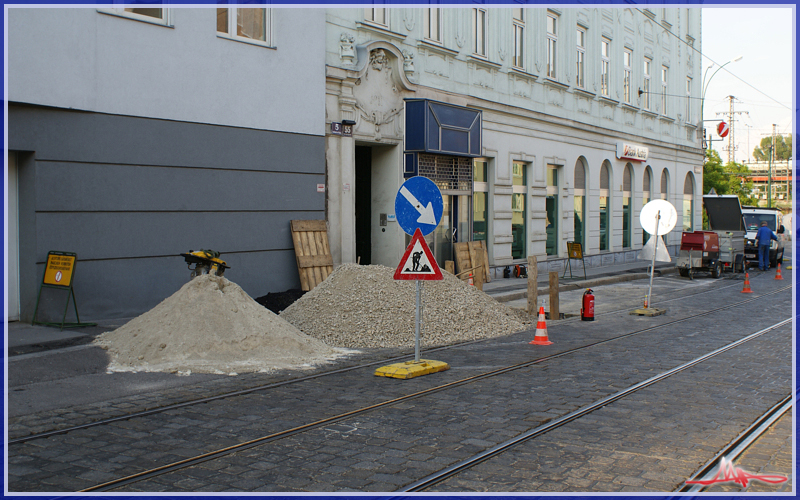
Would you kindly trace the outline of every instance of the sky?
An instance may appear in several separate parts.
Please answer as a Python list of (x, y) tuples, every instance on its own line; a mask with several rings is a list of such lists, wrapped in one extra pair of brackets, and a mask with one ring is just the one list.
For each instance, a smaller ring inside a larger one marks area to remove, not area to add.
[[(748, 113), (736, 114), (733, 126), (734, 140), (738, 146), (735, 152), (735, 162), (752, 161), (752, 151), (766, 135), (772, 135), (772, 125), (777, 124), (777, 133), (783, 135), (793, 133), (795, 56), (794, 14), (791, 6), (738, 8), (718, 7), (711, 6), (702, 8), (702, 36), (703, 68), (708, 86), (705, 99), (704, 112), (705, 120), (722, 119), (728, 122), (727, 116), (719, 116), (718, 112), (728, 113), (730, 106), (729, 95), (735, 96), (734, 110)], [(723, 160), (727, 162), (727, 141), (713, 142), (712, 147), (719, 152)], [(706, 128), (712, 131), (715, 139), (720, 139), (715, 130), (718, 122), (706, 122)], [(719, 66), (740, 56), (741, 60), (730, 63), (712, 77)], [(716, 63), (706, 74), (706, 69), (712, 62)]]

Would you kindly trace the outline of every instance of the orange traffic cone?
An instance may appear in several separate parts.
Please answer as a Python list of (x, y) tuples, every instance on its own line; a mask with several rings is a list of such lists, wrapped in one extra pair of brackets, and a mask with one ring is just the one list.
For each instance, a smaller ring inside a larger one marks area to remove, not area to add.
[(744, 287), (741, 293), (753, 293), (753, 292), (750, 287), (749, 277), (749, 273), (746, 272)]
[(552, 344), (548, 338), (547, 329), (545, 319), (545, 314), (544, 309), (542, 304), (539, 311), (538, 318), (537, 327), (535, 335), (534, 340), (529, 343), (535, 345), (548, 345)]
[(781, 265), (782, 264), (778, 263), (777, 268), (775, 279), (776, 280), (783, 280), (781, 272)]
[(469, 275), (468, 281), (468, 285), (473, 286), (474, 286), (473, 274), (471, 272)]

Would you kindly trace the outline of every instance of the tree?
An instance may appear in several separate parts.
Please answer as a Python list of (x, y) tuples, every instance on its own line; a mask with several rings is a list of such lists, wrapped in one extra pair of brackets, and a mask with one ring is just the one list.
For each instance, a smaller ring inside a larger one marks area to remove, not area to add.
[(738, 196), (742, 205), (753, 205), (757, 204), (757, 198), (750, 195), (754, 184), (748, 179), (749, 170), (745, 165), (734, 162), (723, 164), (719, 154), (716, 150), (710, 149), (706, 149), (706, 159), (703, 169), (703, 193), (707, 193), (713, 188), (718, 195), (731, 194)]
[[(788, 134), (787, 136), (777, 135), (775, 137), (775, 152), (772, 159), (773, 162), (784, 160), (788, 160), (792, 158), (792, 135)], [(759, 146), (754, 149), (753, 156), (756, 161), (769, 161), (769, 149), (772, 144), (772, 135), (762, 138)]]

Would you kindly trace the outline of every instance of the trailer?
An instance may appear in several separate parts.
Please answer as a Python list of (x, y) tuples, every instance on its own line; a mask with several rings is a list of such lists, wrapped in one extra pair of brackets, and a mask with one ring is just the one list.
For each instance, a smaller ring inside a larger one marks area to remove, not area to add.
[(724, 271), (744, 272), (745, 229), (739, 197), (732, 195), (704, 195), (703, 200), (709, 223), (710, 231), (702, 231), (686, 232), (682, 233), (680, 253), (676, 265), (680, 275), (692, 279), (696, 272), (710, 272), (714, 278), (719, 278)]

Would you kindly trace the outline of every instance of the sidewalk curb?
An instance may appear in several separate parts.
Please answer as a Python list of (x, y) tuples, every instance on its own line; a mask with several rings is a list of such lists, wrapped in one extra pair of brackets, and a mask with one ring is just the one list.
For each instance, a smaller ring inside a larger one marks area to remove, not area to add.
[[(617, 283), (649, 278), (649, 273), (643, 272), (602, 277), (590, 279), (564, 284), (559, 286), (559, 292), (576, 290), (584, 288), (588, 288)], [(499, 302), (507, 302), (527, 298), (528, 294), (527, 289), (523, 289), (516, 292), (500, 292), (495, 294), (486, 293)], [(678, 269), (671, 267), (662, 270), (656, 269), (655, 273), (658, 276), (676, 273)], [(539, 294), (549, 294), (549, 286), (537, 288)]]

